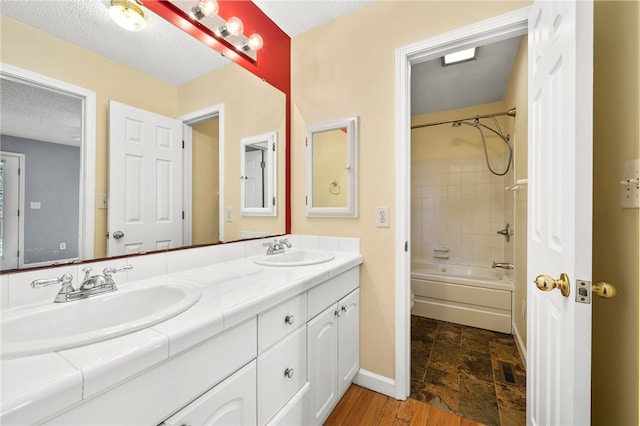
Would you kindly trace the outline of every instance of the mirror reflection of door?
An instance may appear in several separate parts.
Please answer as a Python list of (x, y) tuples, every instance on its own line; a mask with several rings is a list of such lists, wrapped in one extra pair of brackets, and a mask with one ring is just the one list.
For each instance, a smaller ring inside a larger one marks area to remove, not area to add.
[(2, 270), (8, 270), (18, 268), (20, 264), (19, 258), (21, 242), (24, 234), (19, 230), (24, 229), (21, 223), (24, 216), (18, 213), (23, 210), (24, 188), (24, 179), (20, 172), (24, 167), (24, 155), (6, 152), (2, 152), (0, 163), (0, 261)]
[(245, 192), (245, 207), (252, 208), (262, 208), (267, 206), (266, 193), (264, 189), (265, 182), (266, 152), (266, 142), (259, 144), (249, 145), (245, 147), (245, 174), (244, 178)]
[(110, 100), (109, 107), (109, 164), (108, 255), (112, 256), (181, 247), (183, 243), (182, 228), (183, 213), (182, 184), (182, 123), (178, 120)]

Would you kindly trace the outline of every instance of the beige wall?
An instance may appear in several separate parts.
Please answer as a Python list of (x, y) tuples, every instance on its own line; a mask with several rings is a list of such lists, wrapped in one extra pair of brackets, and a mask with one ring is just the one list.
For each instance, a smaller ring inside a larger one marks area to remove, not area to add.
[(192, 233), (192, 241), (193, 245), (219, 243), (219, 128), (219, 118), (215, 117), (192, 125)]
[[(361, 269), (361, 368), (394, 379), (395, 333), (395, 230), (394, 226), (395, 178), (395, 50), (410, 43), (526, 6), (527, 2), (436, 2), (380, 1), (294, 38), (292, 42), (292, 158), (291, 162), (292, 184), (292, 232), (301, 234), (332, 235), (360, 237), (364, 263)], [(307, 218), (305, 212), (304, 136), (306, 125), (347, 117), (360, 116), (359, 143), (359, 218)], [(375, 207), (389, 206), (392, 226), (388, 228), (375, 228)]]
[(595, 3), (594, 32), (594, 170), (593, 282), (604, 280), (617, 285), (618, 297), (609, 300), (593, 298), (592, 406), (592, 425), (638, 425), (638, 405), (639, 285), (639, 209), (621, 209), (619, 199), (620, 187), (620, 168), (623, 163), (640, 157), (640, 29), (640, 7), (638, 2), (617, 2), (599, 1)]
[[(516, 107), (517, 111), (511, 131), (511, 139), (514, 149), (514, 181), (527, 178), (528, 116), (528, 61), (527, 57), (528, 49), (528, 38), (524, 36), (519, 49), (505, 94), (504, 103), (508, 108)], [(527, 206), (527, 188), (525, 184), (518, 192), (511, 193), (511, 199), (513, 203), (514, 227), (514, 246), (513, 260), (516, 267), (514, 273), (514, 293), (512, 310), (514, 333), (520, 339), (519, 343), (526, 349), (526, 312), (522, 306), (526, 306), (527, 296)]]

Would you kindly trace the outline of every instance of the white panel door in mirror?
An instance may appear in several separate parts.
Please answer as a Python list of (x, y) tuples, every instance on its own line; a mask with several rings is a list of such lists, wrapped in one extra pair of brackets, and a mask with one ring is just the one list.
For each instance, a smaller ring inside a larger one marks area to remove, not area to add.
[(276, 202), (277, 174), (276, 164), (277, 152), (277, 132), (271, 132), (264, 134), (242, 138), (241, 143), (240, 168), (241, 172), (240, 181), (241, 216), (277, 216)]
[(357, 141), (358, 117), (347, 118), (308, 126), (306, 142), (306, 198), (307, 216), (357, 216)]

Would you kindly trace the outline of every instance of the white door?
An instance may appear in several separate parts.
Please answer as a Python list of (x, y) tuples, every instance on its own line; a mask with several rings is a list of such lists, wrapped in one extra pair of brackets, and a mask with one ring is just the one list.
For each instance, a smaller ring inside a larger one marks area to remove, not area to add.
[(1, 154), (0, 167), (0, 258), (1, 270), (15, 269), (21, 266), (19, 259), (21, 254), (20, 249), (21, 229), (23, 229), (20, 223), (25, 214), (20, 215), (20, 211), (24, 211), (23, 206), (24, 192), (24, 174), (20, 171), (24, 169), (24, 155), (4, 152)]
[(109, 109), (109, 165), (108, 256), (127, 254), (178, 247), (182, 245), (182, 126), (180, 121), (116, 102), (110, 100)]
[[(532, 425), (590, 425), (590, 412), (591, 305), (576, 302), (576, 280), (591, 281), (592, 167), (592, 132), (593, 6), (592, 1), (535, 1), (529, 20), (529, 139), (528, 237), (527, 396), (527, 424)], [(557, 280), (564, 272), (569, 278), (569, 293), (566, 297), (558, 290), (543, 292), (533, 283), (537, 275), (545, 274)]]

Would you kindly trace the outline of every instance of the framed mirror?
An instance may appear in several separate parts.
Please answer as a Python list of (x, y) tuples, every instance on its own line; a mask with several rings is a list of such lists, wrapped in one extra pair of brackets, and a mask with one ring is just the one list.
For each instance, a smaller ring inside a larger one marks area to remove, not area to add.
[(277, 131), (264, 134), (248, 137), (241, 139), (240, 148), (240, 174), (241, 213), (242, 216), (277, 216), (277, 164), (275, 160), (277, 153)]
[(358, 116), (307, 126), (306, 149), (306, 206), (307, 216), (340, 216), (357, 217), (358, 213), (357, 162)]
[[(2, 82), (7, 81), (9, 67), (93, 92), (93, 104), (85, 100), (81, 109), (75, 112), (53, 107), (47, 115), (53, 118), (53, 111), (67, 114), (69, 125), (80, 133), (72, 136), (81, 154), (75, 170), (77, 190), (57, 182), (50, 189), (75, 193), (76, 233), (52, 237), (51, 250), (56, 256), (15, 266), (3, 262), (2, 271), (103, 258), (108, 256), (108, 213), (112, 198), (107, 179), (112, 173), (108, 159), (111, 142), (109, 136), (110, 100), (182, 121), (193, 128), (193, 149), (191, 155), (184, 154), (184, 162), (189, 163), (193, 156), (204, 164), (194, 164), (190, 173), (184, 172), (181, 179), (199, 203), (204, 199), (196, 193), (200, 185), (209, 198), (207, 207), (184, 201), (184, 216), (193, 218), (189, 232), (182, 232), (182, 243), (165, 248), (234, 241), (255, 236), (280, 235), (289, 231), (287, 191), (287, 149), (280, 149), (274, 159), (278, 174), (278, 214), (270, 217), (241, 216), (239, 177), (240, 173), (240, 140), (247, 135), (278, 131), (283, 148), (287, 146), (289, 135), (289, 43), (280, 43), (283, 33), (274, 34), (263, 27), (276, 26), (264, 15), (242, 13), (263, 36), (268, 49), (258, 57), (257, 63), (241, 64), (235, 58), (222, 56), (191, 31), (187, 32), (183, 16), (179, 28), (167, 13), (158, 15), (147, 9), (148, 24), (141, 32), (127, 33), (113, 23), (108, 12), (108, 2), (87, 2), (46, 2), (36, 12), (22, 2), (10, 2), (2, 9)], [(45, 216), (50, 205), (42, 198), (28, 197), (28, 187), (23, 197), (29, 212)], [(225, 108), (217, 113), (215, 130), (198, 129), (203, 112), (220, 105)], [(11, 136), (21, 144), (26, 140), (36, 140), (52, 146), (54, 142), (31, 135), (3, 132), (2, 146), (9, 148), (4, 136)], [(23, 78), (20, 74), (21, 90), (16, 96), (25, 100), (24, 91), (34, 84), (32, 78)], [(63, 94), (84, 100), (86, 96), (64, 89)], [(2, 93), (1, 107), (17, 105), (12, 102)], [(198, 240), (206, 233), (198, 227), (201, 222), (212, 236), (206, 240)], [(9, 115), (3, 110), (2, 126), (10, 124)], [(148, 6), (165, 7), (170, 2), (150, 2)], [(83, 30), (67, 25), (70, 21), (83, 23)], [(33, 247), (43, 248), (43, 239), (38, 237)], [(47, 106), (53, 103), (30, 98), (37, 104)], [(10, 225), (5, 217), (3, 230), (6, 236)], [(250, 2), (241, 3), (242, 8), (257, 7)], [(231, 222), (223, 215), (228, 211), (233, 213)], [(36, 222), (24, 226), (35, 230)], [(164, 248), (150, 248), (142, 251), (151, 252)], [(53, 119), (59, 128), (63, 120)], [(22, 129), (32, 129), (33, 125), (22, 125)], [(54, 130), (46, 130), (47, 137), (54, 134)], [(175, 66), (181, 63), (189, 63), (189, 67)], [(208, 173), (203, 179), (198, 169)], [(22, 144), (11, 151), (20, 152)], [(271, 49), (275, 44), (283, 49)], [(189, 22), (196, 30), (199, 25)]]

